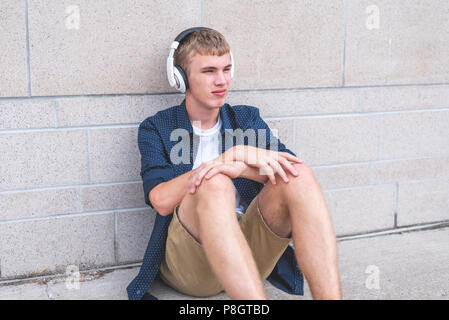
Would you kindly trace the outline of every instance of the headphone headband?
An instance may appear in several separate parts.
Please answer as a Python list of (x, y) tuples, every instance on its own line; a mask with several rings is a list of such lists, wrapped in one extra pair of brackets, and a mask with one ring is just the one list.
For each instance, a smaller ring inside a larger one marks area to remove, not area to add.
[[(171, 87), (174, 87), (178, 90), (184, 93), (187, 88), (188, 90), (188, 81), (187, 76), (184, 71), (180, 66), (174, 64), (174, 52), (178, 47), (181, 42), (190, 34), (196, 31), (201, 30), (214, 30), (206, 27), (194, 27), (185, 30), (180, 33), (171, 44), (170, 49), (169, 55), (167, 59), (167, 76)], [(231, 79), (234, 74), (234, 62), (232, 52), (229, 52), (231, 61)]]
[(192, 27), (194, 28), (190, 28), (183, 31), (176, 37), (174, 41), (181, 43), (183, 39), (189, 35), (190, 34), (196, 31), (203, 30), (212, 30), (212, 29), (205, 27)]

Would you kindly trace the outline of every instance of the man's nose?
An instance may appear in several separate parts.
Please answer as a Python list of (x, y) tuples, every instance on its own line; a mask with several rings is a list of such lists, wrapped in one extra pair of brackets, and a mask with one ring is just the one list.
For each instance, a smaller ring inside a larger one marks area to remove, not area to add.
[(226, 77), (223, 71), (218, 71), (216, 74), (215, 80), (215, 84), (225, 84), (226, 82)]

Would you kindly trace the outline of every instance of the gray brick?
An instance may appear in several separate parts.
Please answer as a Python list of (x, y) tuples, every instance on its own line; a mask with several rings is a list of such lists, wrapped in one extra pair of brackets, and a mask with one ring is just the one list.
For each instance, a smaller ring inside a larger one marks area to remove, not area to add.
[(331, 90), (321, 89), (319, 90), (280, 90), (274, 91), (234, 92), (230, 92), (227, 101), (232, 104), (245, 104), (255, 106), (260, 108), (260, 113), (262, 117), (268, 117), (289, 116), (313, 114), (356, 112), (360, 112), (360, 93), (359, 89), (345, 89)]
[(87, 183), (88, 177), (87, 132), (82, 130), (75, 130), (71, 131), (44, 131), (24, 133), (6, 134), (0, 134), (0, 185), (0, 191), (27, 188), (34, 188), (48, 186), (57, 186), (62, 185)]
[(389, 228), (393, 228), (394, 224), (395, 200), (395, 185), (380, 185), (378, 186), (372, 186), (361, 188), (357, 188), (342, 190), (330, 190), (324, 192), (327, 204), (332, 217), (337, 235), (351, 234)]
[(77, 216), (0, 224), (0, 233), (2, 237), (0, 244), (2, 277), (11, 278), (39, 276), (44, 274), (65, 273), (68, 265), (75, 265), (81, 270), (107, 265), (114, 264), (114, 231), (113, 214), (99, 214), (101, 215)]
[(441, 108), (449, 108), (449, 86), (443, 85), (445, 86), (427, 86), (393, 87), (379, 87), (367, 88), (362, 90), (362, 103), (363, 111), (368, 111), (372, 112), (381, 111), (410, 110)]
[(92, 97), (72, 98), (66, 98), (58, 99), (58, 125), (62, 127), (69, 126), (102, 125), (130, 123), (139, 123), (149, 116), (153, 115), (158, 111), (181, 103), (184, 98), (182, 95), (173, 95), (137, 96)]
[(77, 190), (74, 188), (66, 188), (62, 189), (40, 190), (35, 191), (7, 193), (0, 194), (0, 220), (11, 220), (15, 219), (40, 217), (78, 212), (78, 199)]
[(152, 232), (156, 215), (155, 211), (149, 208), (150, 209), (125, 212), (117, 212), (117, 251), (118, 263), (133, 262), (142, 260)]
[(131, 181), (136, 181), (141, 179), (140, 174), (140, 153), (137, 144), (137, 133), (138, 129), (137, 126), (134, 128), (101, 129), (90, 129), (90, 142), (91, 174), (92, 183)]
[(437, 180), (421, 181), (405, 183), (399, 183), (398, 206), (398, 225), (402, 226), (407, 225), (432, 222), (438, 221), (449, 220), (449, 182), (448, 178), (443, 180)]
[(0, 97), (13, 96), (28, 96), (27, 72), (26, 51), (25, 13), (24, 1), (10, 0), (2, 0), (0, 4), (0, 19), (1, 23), (0, 34)]
[(0, 101), (0, 129), (13, 129), (42, 128), (55, 127), (55, 114), (53, 102), (49, 100), (36, 100), (14, 100)]
[(369, 116), (346, 116), (324, 117), (315, 117), (296, 119), (296, 151), (298, 156), (311, 166), (327, 164), (336, 164), (348, 162), (358, 162), (378, 159), (379, 134), (381, 122), (381, 117), (377, 115), (371, 115)]
[(388, 161), (377, 162), (373, 163), (373, 183), (386, 183), (400, 181), (449, 177), (449, 158), (431, 158), (427, 159), (423, 159)]
[(134, 183), (130, 184), (123, 184), (103, 186), (89, 186), (81, 188), (82, 200), (82, 206), (84, 211), (106, 210), (113, 209), (118, 209), (138, 207), (145, 207), (146, 205), (144, 199), (142, 189), (143, 191), (142, 183)]
[(323, 189), (328, 189), (337, 188), (370, 185), (370, 168), (369, 164), (362, 164), (358, 165), (354, 164), (348, 164), (344, 165), (325, 167), (313, 167), (312, 169), (317, 180), (320, 184)]
[(383, 126), (381, 150), (381, 159), (390, 159), (420, 157), (440, 157), (449, 155), (449, 145), (448, 141), (449, 133), (449, 111), (424, 112), (396, 113), (383, 115)]

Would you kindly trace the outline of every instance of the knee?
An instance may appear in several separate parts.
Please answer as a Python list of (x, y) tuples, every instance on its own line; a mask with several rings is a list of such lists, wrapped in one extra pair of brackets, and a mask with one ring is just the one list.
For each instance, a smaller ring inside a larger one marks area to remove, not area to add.
[(301, 175), (309, 176), (314, 174), (312, 170), (309, 166), (304, 163), (294, 163), (292, 165), (297, 172)]
[(235, 220), (235, 204), (233, 210), (225, 210), (223, 211), (231, 214), (229, 215), (225, 214), (221, 215), (209, 214), (215, 212), (208, 209), (212, 207), (221, 209), (228, 206), (227, 205), (223, 206), (223, 201), (227, 204), (235, 203), (234, 185), (231, 178), (224, 174), (219, 173), (207, 180), (203, 179), (197, 189), (194, 195), (193, 194), (195, 212), (198, 214), (197, 219), (201, 220), (203, 218), (209, 219), (211, 216), (214, 221), (220, 221), (216, 219), (227, 219), (232, 216)]
[(286, 185), (290, 189), (297, 192), (299, 188), (311, 190), (311, 189), (319, 187), (319, 184), (316, 179), (312, 169), (308, 165), (296, 163), (292, 165), (299, 174), (297, 176), (289, 175), (289, 181)]
[(197, 189), (197, 194), (208, 194), (219, 195), (228, 193), (233, 192), (233, 183), (231, 178), (224, 174), (219, 173), (208, 179), (203, 178), (203, 179)]

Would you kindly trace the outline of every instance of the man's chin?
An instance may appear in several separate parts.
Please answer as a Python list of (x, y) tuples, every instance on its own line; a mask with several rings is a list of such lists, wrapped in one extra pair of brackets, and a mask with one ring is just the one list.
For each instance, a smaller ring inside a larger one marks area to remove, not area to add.
[(220, 100), (215, 99), (213, 100), (209, 100), (206, 105), (210, 108), (219, 108), (223, 106), (225, 102), (225, 99), (218, 99)]
[(213, 104), (218, 107), (224, 106), (222, 105), (224, 104), (226, 100), (226, 96), (222, 97), (216, 98), (213, 100)]

